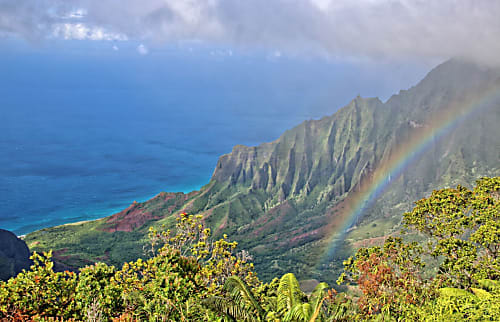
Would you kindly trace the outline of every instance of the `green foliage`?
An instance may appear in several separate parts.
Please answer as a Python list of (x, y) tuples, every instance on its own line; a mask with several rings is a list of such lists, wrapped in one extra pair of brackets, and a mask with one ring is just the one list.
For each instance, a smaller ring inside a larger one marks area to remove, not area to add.
[(486, 280), (481, 280), (480, 283), (485, 288), (472, 288), (472, 292), (461, 289), (448, 287), (439, 289), (439, 296), (432, 301), (428, 301), (425, 305), (418, 307), (413, 307), (412, 310), (408, 310), (406, 317), (409, 319), (417, 319), (424, 321), (497, 321), (499, 317), (500, 307), (500, 289), (498, 281)]
[(34, 263), (29, 271), (23, 271), (16, 278), (12, 278), (5, 282), (0, 282), (0, 318), (14, 319), (27, 316), (37, 319), (45, 317), (61, 317), (66, 319), (74, 317), (76, 313), (75, 291), (77, 279), (77, 275), (72, 272), (62, 272), (54, 273), (51, 259), (51, 252), (41, 255), (34, 253), (31, 257)]
[(40, 253), (47, 252), (54, 249), (53, 259), (57, 262), (77, 270), (77, 269), (96, 262), (102, 262), (119, 267), (125, 262), (132, 261), (144, 256), (143, 250), (143, 246), (147, 239), (147, 231), (138, 230), (131, 232), (118, 231), (113, 233), (102, 231), (105, 219), (77, 224), (59, 226), (45, 229), (28, 234), (25, 239), (26, 242), (31, 251), (36, 251)]
[(340, 277), (337, 283), (349, 282), (357, 284), (362, 294), (357, 303), (360, 313), (364, 315), (380, 314), (401, 315), (409, 305), (420, 305), (433, 295), (431, 287), (432, 281), (428, 281), (421, 275), (421, 270), (425, 265), (422, 261), (421, 256), (424, 250), (415, 242), (407, 244), (400, 238), (388, 237), (383, 247), (362, 248), (356, 254), (355, 258), (351, 258), (344, 262), (345, 271)]
[(260, 305), (257, 301), (249, 287), (241, 279), (236, 276), (230, 276), (226, 281), (224, 285), (224, 289), (230, 294), (231, 298), (236, 299), (244, 299), (248, 302), (244, 305), (251, 309), (245, 310), (251, 314), (256, 314), (260, 319), (264, 319), (264, 311)]
[(325, 321), (329, 306), (325, 305), (325, 300), (333, 298), (332, 291), (327, 291), (328, 287), (327, 283), (319, 283), (311, 294), (308, 296), (301, 291), (299, 284), (295, 276), (291, 273), (287, 273), (280, 278), (279, 282), (276, 278), (270, 284), (261, 284), (259, 287), (252, 289), (244, 282), (240, 279), (236, 277), (231, 277), (227, 280), (224, 288), (226, 292), (223, 296), (211, 297), (205, 301), (205, 305), (214, 311), (224, 315), (228, 320), (243, 321)]
[[(338, 283), (350, 282), (356, 284), (361, 293), (356, 300), (356, 308), (352, 316), (358, 319), (385, 319), (402, 318), (435, 321), (496, 319), (500, 313), (498, 290), (498, 281), (500, 277), (500, 260), (498, 256), (500, 235), (499, 225), (500, 213), (500, 177), (479, 179), (476, 186), (472, 191), (460, 186), (455, 189), (445, 189), (434, 191), (430, 197), (417, 201), (414, 210), (404, 214), (403, 222), (406, 228), (425, 234), (428, 242), (423, 246), (415, 242), (405, 242), (402, 238), (390, 237), (386, 239), (384, 246), (359, 249), (355, 256), (344, 262), (345, 270), (339, 279)], [(438, 260), (438, 266), (432, 278), (426, 278), (425, 259), (434, 258)]]
[(320, 282), (310, 294), (304, 294), (294, 273), (286, 273), (280, 279), (274, 278), (268, 283), (262, 283), (254, 273), (250, 255), (245, 252), (236, 253), (237, 243), (228, 241), (226, 236), (218, 240), (212, 240), (211, 231), (202, 225), (202, 216), (178, 215), (175, 230), (158, 230), (152, 227), (149, 232), (150, 243), (145, 247), (152, 257), (128, 262), (119, 269), (104, 263), (96, 263), (82, 268), (79, 273), (67, 272), (54, 272), (51, 252), (40, 255), (35, 252), (31, 258), (34, 263), (29, 271), (25, 271), (5, 282), (0, 282), (0, 320), (36, 320), (47, 321), (52, 319), (102, 321), (160, 321), (342, 321), (365, 320), (388, 321), (424, 321), (497, 320), (500, 315), (499, 251), (500, 177), (480, 179), (473, 191), (462, 187), (434, 191), (430, 197), (418, 201), (412, 212), (405, 213), (403, 222), (407, 229), (413, 229), (427, 237), (423, 244), (400, 237), (388, 237), (382, 247), (360, 248), (355, 256), (344, 261), (344, 271), (337, 283), (353, 284), (347, 293), (339, 293)]
[(209, 298), (204, 301), (205, 306), (224, 315), (228, 320), (241, 321), (264, 321), (265, 313), (263, 308), (257, 300), (249, 286), (237, 276), (230, 276), (227, 280), (224, 286), (225, 294), (224, 296), (214, 296)]
[(190, 216), (184, 213), (177, 216), (176, 234), (172, 237), (172, 231), (166, 230), (159, 232), (151, 227), (149, 235), (151, 243), (149, 249), (153, 255), (157, 253), (158, 245), (167, 245), (176, 249), (184, 256), (191, 256), (195, 258), (197, 262), (201, 264), (200, 276), (211, 292), (222, 288), (227, 278), (231, 276), (239, 276), (252, 286), (254, 286), (260, 283), (253, 270), (253, 265), (251, 262), (251, 256), (244, 250), (235, 255), (235, 250), (238, 244), (235, 242), (229, 242), (225, 234), (222, 239), (214, 241), (210, 241), (211, 231), (201, 224), (202, 216)]
[(84, 267), (78, 274), (71, 272), (54, 272), (50, 252), (42, 256), (34, 253), (32, 257), (34, 264), (29, 271), (24, 271), (16, 277), (0, 284), (0, 319), (29, 319), (58, 318), (84, 320), (171, 320), (176, 321), (199, 320), (213, 320), (215, 316), (201, 305), (202, 299), (227, 292), (223, 287), (227, 280), (232, 281), (243, 279), (251, 285), (260, 285), (246, 254), (233, 254), (237, 244), (223, 239), (215, 241), (210, 240), (210, 230), (204, 228), (199, 217), (183, 214), (179, 216), (175, 236), (169, 231), (159, 232), (152, 228), (150, 234), (151, 242), (148, 248), (155, 255), (145, 261), (141, 259), (123, 264), (121, 269), (101, 263)]
[(115, 277), (117, 273), (115, 267), (107, 265), (103, 263), (96, 263), (95, 265), (87, 266), (79, 271), (75, 292), (75, 298), (78, 310), (89, 314), (93, 311), (99, 311), (100, 316), (110, 317), (115, 312), (119, 312), (123, 310), (123, 306), (121, 298), (123, 285), (118, 285), (115, 281)]
[(417, 201), (413, 211), (404, 214), (405, 227), (414, 229), (429, 236), (429, 247), (432, 257), (442, 257), (443, 261), (439, 268), (439, 275), (447, 281), (448, 285), (463, 288), (469, 288), (477, 284), (479, 280), (484, 279), (500, 280), (500, 202), (499, 198), (500, 186), (500, 177), (494, 178), (484, 178), (477, 181), (477, 185), (472, 191), (459, 185), (456, 189), (445, 189), (434, 191), (430, 197)]
[(291, 273), (287, 273), (281, 277), (279, 284), (278, 290), (277, 307), (278, 311), (283, 312), (290, 312), (297, 304), (301, 303), (304, 296), (301, 290), (298, 282), (295, 276)]

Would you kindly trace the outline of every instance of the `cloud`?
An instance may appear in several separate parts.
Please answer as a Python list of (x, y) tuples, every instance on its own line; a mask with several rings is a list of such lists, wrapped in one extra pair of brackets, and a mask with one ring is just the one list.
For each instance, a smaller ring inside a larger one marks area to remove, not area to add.
[(63, 18), (72, 19), (78, 19), (83, 18), (87, 15), (87, 11), (83, 8), (78, 8), (74, 10), (69, 12), (65, 15), (60, 16)]
[(64, 23), (60, 24), (55, 24), (53, 30), (53, 36), (62, 38), (68, 40), (74, 39), (79, 40), (123, 40), (121, 41), (127, 40), (127, 36), (117, 33), (109, 32), (104, 29), (100, 27), (90, 27), (82, 23)]
[(149, 53), (149, 49), (145, 46), (146, 45), (140, 44), (137, 48), (138, 53), (141, 55), (147, 55)]
[[(62, 25), (71, 24), (72, 28), (88, 28), (86, 39), (110, 39), (119, 35), (142, 42), (166, 42), (192, 40), (238, 47), (261, 48), (296, 54), (310, 54), (334, 57), (366, 57), (374, 59), (440, 59), (459, 56), (487, 62), (500, 63), (500, 1), (486, 0), (321, 0), (248, 0), (244, 1), (224, 0), (123, 0), (119, 1), (81, 0), (66, 1), (62, 0), (0, 0), (0, 33), (17, 35), (30, 39), (42, 38), (62, 28), (59, 36), (64, 38), (66, 34)], [(81, 31), (70, 31), (70, 35), (81, 35)], [(97, 35), (99, 31), (108, 35), (100, 37), (87, 35)]]

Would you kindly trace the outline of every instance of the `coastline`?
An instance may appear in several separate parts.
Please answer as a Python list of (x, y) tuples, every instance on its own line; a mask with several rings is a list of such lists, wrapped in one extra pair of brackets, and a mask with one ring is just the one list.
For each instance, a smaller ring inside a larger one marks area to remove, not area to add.
[[(78, 221), (71, 221), (60, 224), (50, 225), (44, 226), (19, 235), (16, 234), (18, 238), (24, 239), (28, 235), (34, 232), (49, 228), (78, 225), (86, 223), (103, 219), (111, 216), (122, 211), (134, 203), (138, 202), (141, 203), (146, 202), (156, 197), (157, 195), (167, 191), (163, 190), (159, 192), (145, 197), (138, 198), (130, 201), (123, 202), (123, 206), (112, 208), (106, 210), (96, 211), (100, 214), (95, 217), (90, 216), (86, 216), (90, 219), (76, 220)], [(207, 184), (206, 182), (201, 185), (180, 191), (185, 194), (195, 191), (200, 190), (200, 188)], [(79, 218), (84, 217), (83, 215)]]

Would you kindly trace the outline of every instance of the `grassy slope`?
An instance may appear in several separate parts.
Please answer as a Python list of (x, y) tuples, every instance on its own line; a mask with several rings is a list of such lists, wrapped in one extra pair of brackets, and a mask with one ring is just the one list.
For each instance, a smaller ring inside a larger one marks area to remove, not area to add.
[[(474, 66), (451, 61), (433, 70), (418, 86), (393, 97), (385, 104), (376, 99), (356, 99), (333, 115), (316, 121), (307, 121), (284, 133), (278, 140), (255, 147), (236, 146), (231, 153), (220, 158), (210, 183), (198, 193), (188, 195), (178, 194), (166, 201), (158, 197), (129, 209), (129, 216), (136, 217), (143, 214), (150, 220), (141, 220), (136, 228), (132, 223), (133, 231), (104, 232), (110, 228), (109, 219), (69, 226), (55, 227), (30, 234), (25, 238), (32, 250), (61, 249), (65, 252), (59, 255), (60, 261), (73, 265), (82, 265), (88, 261), (104, 260), (115, 264), (141, 256), (147, 230), (150, 225), (171, 225), (173, 212), (203, 213), (206, 222), (218, 236), (225, 233), (254, 255), (258, 270), (264, 278), (292, 271), (302, 278), (322, 276), (322, 280), (334, 278), (343, 258), (352, 252), (354, 246), (378, 241), (372, 237), (384, 236), (397, 230), (402, 213), (411, 207), (411, 202), (420, 198), (436, 188), (471, 182), (481, 176), (494, 176), (500, 174), (498, 161), (500, 157), (499, 132), (500, 110), (496, 104), (475, 114), (429, 150), (397, 179), (357, 224), (335, 255), (336, 260), (326, 273), (315, 265), (321, 257), (330, 229), (328, 225), (338, 217), (336, 206), (355, 192), (361, 179), (373, 172), (414, 129), (415, 125), (425, 126), (431, 116), (444, 107), (465, 99), (470, 95), (481, 95), (481, 89), (498, 81), (498, 72), (483, 72)], [(123, 212), (120, 218), (130, 219)]]

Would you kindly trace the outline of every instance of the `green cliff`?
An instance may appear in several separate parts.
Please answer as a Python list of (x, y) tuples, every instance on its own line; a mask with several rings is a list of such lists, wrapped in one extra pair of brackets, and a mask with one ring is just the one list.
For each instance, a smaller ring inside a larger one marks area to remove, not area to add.
[[(227, 234), (253, 255), (258, 272), (265, 278), (291, 271), (301, 278), (313, 278), (322, 275), (322, 281), (336, 276), (344, 258), (356, 248), (382, 242), (384, 236), (398, 231), (402, 213), (410, 209), (413, 201), (423, 197), (436, 188), (470, 183), (483, 176), (498, 176), (500, 172), (500, 102), (494, 94), (500, 90), (500, 71), (452, 60), (435, 68), (417, 85), (392, 97), (385, 103), (376, 98), (357, 98), (333, 115), (317, 120), (306, 121), (285, 133), (275, 141), (254, 147), (235, 146), (231, 153), (220, 157), (210, 182), (199, 191), (188, 194), (163, 193), (144, 203), (135, 203), (120, 213), (96, 221), (41, 230), (28, 235), (25, 239), (33, 250), (56, 249), (56, 259), (64, 264), (76, 266), (100, 260), (115, 264), (141, 256), (148, 226), (173, 225), (173, 214), (180, 212), (202, 214), (205, 222), (218, 235)], [(426, 132), (440, 128), (440, 118), (446, 121), (439, 136), (432, 137), (426, 146), (412, 143), (421, 150), (397, 175), (355, 222), (331, 258), (331, 265), (320, 265), (332, 232), (342, 227), (345, 202), (359, 193), (381, 169), (406, 148), (411, 149), (412, 137), (428, 137)]]

